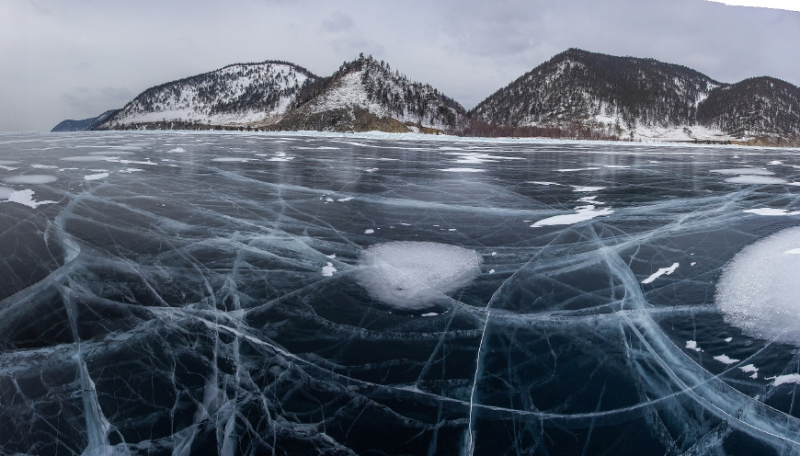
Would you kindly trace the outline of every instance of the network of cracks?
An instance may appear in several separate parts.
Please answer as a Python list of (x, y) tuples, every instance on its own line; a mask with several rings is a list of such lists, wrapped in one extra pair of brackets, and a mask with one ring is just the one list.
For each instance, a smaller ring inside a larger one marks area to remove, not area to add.
[[(800, 383), (795, 290), (800, 256), (791, 253), (800, 219), (800, 154), (791, 150), (562, 142), (404, 140), (397, 137), (124, 132), (126, 133), (0, 135), (0, 453), (42, 455), (347, 454), (632, 454), (800, 454), (800, 412), (794, 401)], [(748, 289), (760, 289), (757, 309), (739, 302)], [(742, 252), (772, 240), (777, 253)]]

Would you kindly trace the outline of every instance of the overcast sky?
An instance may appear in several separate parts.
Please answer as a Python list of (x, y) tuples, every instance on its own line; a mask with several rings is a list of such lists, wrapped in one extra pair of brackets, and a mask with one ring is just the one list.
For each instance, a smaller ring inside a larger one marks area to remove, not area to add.
[(770, 75), (800, 86), (800, 12), (726, 5), (704, 0), (420, 0), (402, 1), (362, 0), (328, 1), (306, 0), (242, 0), (223, 2), (207, 0), (1, 0), (0, 5), (0, 131), (49, 130), (61, 120), (93, 117), (108, 109), (119, 108), (148, 87), (235, 63), (278, 59), (296, 63), (319, 75), (330, 75), (343, 61), (355, 59), (360, 51), (386, 61), (414, 80), (429, 83), (469, 108), (509, 82), (567, 48), (574, 47), (602, 53), (648, 57), (689, 66), (723, 82), (735, 82), (748, 77)]

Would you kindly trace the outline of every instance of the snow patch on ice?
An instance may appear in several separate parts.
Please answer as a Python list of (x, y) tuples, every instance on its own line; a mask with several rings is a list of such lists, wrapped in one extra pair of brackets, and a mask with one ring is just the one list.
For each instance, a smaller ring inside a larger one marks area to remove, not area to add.
[(786, 375), (776, 376), (773, 381), (774, 386), (779, 386), (785, 384), (800, 384), (800, 374), (788, 374)]
[(357, 276), (357, 282), (365, 288), (372, 297), (392, 306), (407, 309), (417, 309), (425, 307), (444, 294), (454, 291), (466, 285), (480, 273), (481, 256), (472, 250), (456, 246), (429, 242), (391, 242), (371, 246), (362, 253), (359, 263), (361, 267)]
[(716, 356), (712, 359), (714, 359), (724, 364), (728, 365), (736, 363), (740, 361), (741, 360), (731, 358), (724, 354), (722, 355)]
[(789, 183), (785, 180), (780, 178), (761, 176), (758, 176), (744, 175), (746, 176), (741, 176), (725, 179), (725, 181), (730, 183), (745, 184), (760, 184), (762, 185), (785, 184)]
[(84, 176), (84, 179), (88, 181), (98, 180), (100, 179), (107, 178), (109, 175), (108, 171), (103, 173), (92, 174)]
[(789, 251), (795, 250), (800, 243), (800, 226), (784, 230), (746, 247), (740, 252), (725, 266), (717, 287), (716, 303), (727, 322), (742, 329), (748, 336), (800, 345), (800, 282), (796, 279), (800, 273), (800, 255), (785, 254)]
[(335, 272), (337, 272), (337, 269), (335, 268), (331, 262), (327, 262), (326, 266), (322, 267), (322, 275), (326, 277), (332, 277)]
[(475, 168), (446, 168), (444, 169), (439, 169), (439, 171), (450, 172), (457, 172), (476, 173), (483, 172), (486, 170)]
[(649, 277), (641, 282), (643, 284), (649, 284), (653, 282), (660, 277), (664, 275), (671, 275), (680, 265), (679, 263), (675, 263), (669, 267), (661, 268), (657, 271), (649, 276)]
[[(58, 202), (50, 200), (38, 201), (33, 200), (34, 191), (29, 189), (24, 189), (26, 190), (12, 191), (6, 195), (7, 202), (12, 202), (24, 205), (34, 209), (41, 205), (48, 204), (54, 204)], [(3, 195), (6, 192), (4, 187), (0, 187), (0, 199)]]
[(578, 168), (558, 169), (555, 171), (559, 172), (575, 172), (591, 170), (596, 170), (601, 169), (598, 167), (589, 167), (585, 168)]
[(693, 340), (689, 340), (687, 341), (686, 342), (686, 349), (692, 350), (698, 352), (702, 352), (702, 348), (701, 350), (697, 345), (697, 342)]
[(556, 225), (570, 225), (593, 219), (597, 217), (609, 215), (615, 212), (609, 208), (598, 209), (593, 205), (588, 205), (586, 206), (579, 206), (575, 208), (575, 213), (554, 216), (538, 221), (530, 226), (533, 228)]
[(45, 184), (54, 182), (59, 179), (55, 176), (49, 175), (44, 175), (33, 174), (29, 175), (21, 175), (8, 177), (2, 179), (3, 182), (11, 184)]
[(800, 211), (790, 212), (784, 209), (762, 208), (754, 209), (745, 210), (742, 212), (749, 213), (764, 216), (781, 216), (796, 215), (800, 215)]
[(366, 229), (364, 232), (364, 234), (374, 234), (374, 230), (372, 229)]
[(770, 171), (758, 168), (735, 168), (733, 169), (718, 169), (710, 170), (711, 173), (714, 173), (728, 175), (740, 175), (767, 176), (771, 176), (776, 173)]

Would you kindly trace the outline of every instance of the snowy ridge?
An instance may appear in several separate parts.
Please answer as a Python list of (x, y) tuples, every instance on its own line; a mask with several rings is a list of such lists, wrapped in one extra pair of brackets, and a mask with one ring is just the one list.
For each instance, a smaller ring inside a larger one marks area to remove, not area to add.
[(380, 119), (391, 119), (403, 124), (412, 123), (418, 125), (406, 128), (412, 131), (418, 127), (442, 130), (463, 124), (466, 118), (466, 111), (462, 106), (429, 85), (411, 81), (405, 76), (396, 71), (392, 72), (391, 67), (384, 62), (378, 62), (370, 56), (361, 56), (357, 60), (343, 64), (337, 72), (331, 77), (313, 98), (299, 106), (297, 114), (300, 119), (332, 112), (346, 113), (354, 120), (357, 115), (357, 110), (362, 110)]
[(131, 125), (164, 122), (178, 122), (186, 124), (225, 125), (244, 125), (261, 122), (268, 123), (283, 115), (299, 89), (306, 81), (318, 79), (303, 68), (288, 63), (271, 61), (257, 64), (236, 64), (208, 73), (169, 83), (149, 89), (138, 96), (98, 129), (113, 129)]

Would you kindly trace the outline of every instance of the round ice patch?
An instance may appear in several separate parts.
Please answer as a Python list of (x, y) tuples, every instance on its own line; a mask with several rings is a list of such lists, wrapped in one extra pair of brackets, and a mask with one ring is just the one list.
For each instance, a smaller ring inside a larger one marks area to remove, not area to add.
[(800, 248), (800, 226), (778, 232), (745, 248), (725, 267), (717, 288), (716, 302), (726, 321), (753, 337), (790, 343), (800, 346), (800, 255), (795, 254)]
[(360, 267), (356, 280), (374, 298), (386, 304), (405, 309), (416, 309), (425, 308), (442, 295), (467, 285), (480, 271), (479, 267), (483, 259), (473, 250), (455, 246), (429, 242), (391, 242), (371, 246), (362, 253), (360, 260)]

